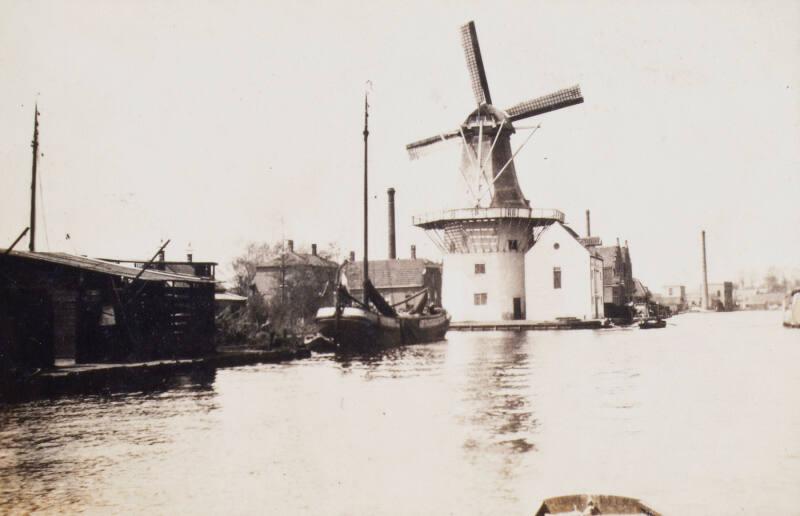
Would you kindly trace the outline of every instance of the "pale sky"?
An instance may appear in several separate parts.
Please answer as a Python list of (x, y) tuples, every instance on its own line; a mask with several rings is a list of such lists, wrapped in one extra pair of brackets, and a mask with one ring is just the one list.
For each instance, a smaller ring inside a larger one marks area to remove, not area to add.
[[(501, 108), (578, 83), (586, 103), (532, 119), (543, 125), (515, 162), (521, 186), (534, 207), (562, 209), (575, 230), (585, 233), (584, 210), (592, 209), (592, 231), (610, 245), (617, 237), (630, 243), (634, 274), (656, 291), (665, 283), (697, 284), (700, 279), (700, 229), (708, 232), (710, 281), (736, 280), (741, 272), (800, 265), (800, 1), (396, 2), (25, 1), (0, 0), (0, 247), (6, 247), (28, 223), (33, 103), (39, 101), (43, 211), (39, 216), (38, 249), (125, 258), (147, 258), (169, 237), (168, 258), (182, 258), (190, 241), (197, 259), (227, 263), (252, 241), (338, 242), (343, 251), (361, 251), (362, 98), (365, 81), (372, 81), (370, 129), (371, 258), (386, 257), (386, 188), (397, 189), (398, 252), (404, 258), (413, 242), (421, 256), (439, 260), (439, 252), (409, 220), (414, 213), (466, 206), (456, 144), (416, 161), (407, 160), (404, 144), (454, 128), (475, 108), (457, 28), (471, 19), (475, 21), (493, 101)], [(515, 149), (525, 136), (521, 133), (511, 139)]]

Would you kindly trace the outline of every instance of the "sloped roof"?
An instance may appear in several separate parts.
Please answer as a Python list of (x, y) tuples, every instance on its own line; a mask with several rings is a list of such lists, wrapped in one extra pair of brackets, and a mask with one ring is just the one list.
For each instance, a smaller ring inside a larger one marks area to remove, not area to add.
[(604, 246), (594, 248), (595, 252), (601, 257), (604, 262), (604, 267), (615, 267), (618, 257), (621, 261), (623, 259), (621, 251), (617, 246)]
[(634, 286), (635, 290), (634, 292), (634, 296), (641, 297), (645, 297), (649, 291), (649, 290), (638, 278), (634, 278)]
[[(44, 262), (87, 271), (118, 276), (132, 279), (137, 278), (142, 281), (178, 281), (192, 283), (214, 283), (214, 280), (202, 278), (196, 276), (179, 274), (149, 269), (145, 270), (138, 268), (121, 265), (87, 257), (57, 252), (44, 252), (12, 251), (6, 256), (33, 261)], [(6, 251), (0, 249), (0, 256)]]
[(310, 253), (297, 253), (292, 251), (288, 251), (269, 260), (264, 263), (258, 265), (257, 269), (266, 268), (302, 266), (319, 267), (334, 268), (338, 268), (338, 264), (332, 261)]
[(534, 248), (541, 239), (543, 234), (548, 231), (552, 228), (557, 226), (562, 228), (570, 236), (593, 257), (603, 259), (603, 258), (594, 251), (595, 248), (591, 246), (587, 247), (579, 236), (572, 228), (567, 225), (557, 221), (552, 224), (548, 225), (542, 232), (537, 240), (534, 244)]
[[(369, 262), (369, 277), (376, 288), (423, 287), (425, 271), (429, 268), (441, 268), (440, 264), (424, 259), (396, 259), (394, 260), (377, 260)], [(350, 262), (344, 267), (343, 272), (347, 280), (348, 288), (352, 290), (360, 290), (362, 286), (363, 262)]]

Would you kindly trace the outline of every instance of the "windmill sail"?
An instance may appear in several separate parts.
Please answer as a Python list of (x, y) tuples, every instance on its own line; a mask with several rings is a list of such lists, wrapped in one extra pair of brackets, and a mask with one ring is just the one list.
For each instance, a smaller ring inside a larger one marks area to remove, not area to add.
[(512, 122), (578, 104), (582, 103), (584, 100), (581, 94), (580, 87), (576, 85), (572, 87), (560, 90), (548, 95), (522, 102), (508, 109), (507, 114)]
[(436, 143), (450, 139), (455, 138), (460, 136), (460, 132), (457, 130), (420, 140), (406, 145), (406, 149), (411, 159), (418, 159), (426, 151), (428, 147)]
[(479, 45), (475, 28), (474, 22), (470, 21), (469, 23), (461, 27), (461, 31), (462, 45), (464, 49), (467, 65), (471, 80), (471, 85), (477, 105), (488, 104), (492, 103)]

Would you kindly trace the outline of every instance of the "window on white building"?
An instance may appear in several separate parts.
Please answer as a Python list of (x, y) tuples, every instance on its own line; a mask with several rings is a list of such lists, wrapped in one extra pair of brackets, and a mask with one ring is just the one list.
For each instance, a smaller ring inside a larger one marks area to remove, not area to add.
[(486, 305), (487, 303), (487, 294), (485, 293), (477, 293), (475, 294), (474, 295), (474, 305)]
[(518, 240), (508, 240), (508, 247), (509, 251), (517, 251), (518, 249)]
[(553, 288), (556, 289), (560, 289), (561, 287), (561, 271), (560, 267), (554, 267), (553, 270)]
[(485, 274), (485, 264), (481, 263), (476, 263), (474, 266), (474, 273), (477, 274)]

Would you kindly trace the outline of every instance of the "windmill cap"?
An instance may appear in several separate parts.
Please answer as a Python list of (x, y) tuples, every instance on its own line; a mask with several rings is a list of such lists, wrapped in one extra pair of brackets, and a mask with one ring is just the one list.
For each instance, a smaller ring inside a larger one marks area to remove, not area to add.
[(504, 120), (506, 123), (506, 127), (511, 128), (511, 124), (506, 112), (490, 104), (486, 104), (484, 103), (471, 113), (470, 113), (462, 125), (466, 128), (474, 127), (479, 125), (477, 119), (480, 118), (484, 121), (483, 126), (487, 127), (487, 119), (491, 119), (498, 127)]

